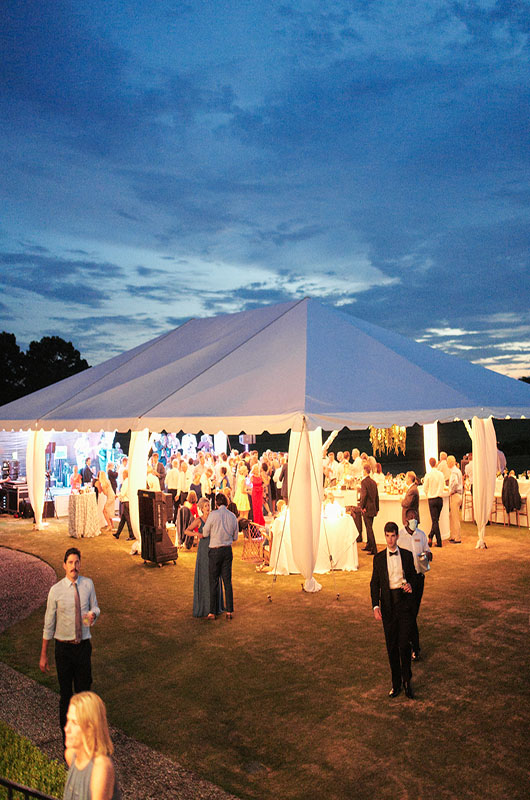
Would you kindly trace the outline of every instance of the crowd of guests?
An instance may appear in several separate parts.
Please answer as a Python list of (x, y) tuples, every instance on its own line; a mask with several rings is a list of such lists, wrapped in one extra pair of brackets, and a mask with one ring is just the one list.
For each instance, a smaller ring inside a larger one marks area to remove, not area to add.
[[(392, 681), (389, 697), (394, 698), (404, 689), (406, 696), (413, 699), (411, 662), (422, 658), (417, 620), (424, 589), (424, 578), (431, 566), (433, 539), (440, 548), (442, 544), (438, 523), (444, 495), (449, 495), (451, 541), (460, 542), (460, 511), (465, 482), (473, 490), (473, 459), (468, 457), (463, 472), (454, 456), (441, 452), (438, 460), (433, 458), (422, 483), (431, 515), (431, 530), (427, 536), (419, 527), (419, 482), (413, 470), (404, 475), (401, 528), (394, 522), (385, 523), (386, 547), (378, 553), (371, 524), (379, 509), (379, 489), (387, 478), (375, 458), (355, 450), (323, 454), (322, 479), (328, 489), (353, 482), (359, 489), (359, 504), (351, 509), (362, 541), (363, 521), (366, 534), (366, 551), (374, 556), (370, 588), (374, 619), (382, 621)], [(179, 545), (189, 548), (198, 539), (193, 616), (214, 619), (224, 611), (230, 620), (234, 611), (231, 578), (232, 546), (250, 519), (261, 526), (287, 503), (287, 454), (267, 451), (260, 456), (257, 451), (240, 453), (234, 450), (229, 454), (199, 453), (195, 459), (176, 452), (165, 465), (155, 451), (148, 460), (146, 487), (170, 493), (173, 499), (173, 522), (178, 521)], [(64, 559), (65, 578), (49, 590), (40, 661), (41, 671), (48, 671), (47, 643), (55, 637), (55, 656), (60, 688), (60, 719), (64, 734), (65, 758), (69, 767), (64, 799), (117, 800), (121, 797), (111, 757), (113, 752), (103, 701), (90, 690), (92, 684), (90, 629), (100, 616), (93, 582), (80, 574), (81, 553), (75, 548), (67, 549)], [(88, 458), (81, 473), (74, 467), (72, 490), (78, 492), (83, 483), (95, 486), (101, 512), (112, 531), (115, 497), (121, 502), (121, 520), (115, 535), (117, 539), (126, 523), (129, 527), (129, 537), (133, 539), (128, 508), (128, 459), (124, 456), (117, 471), (110, 462), (106, 471), (92, 472)]]
[[(147, 488), (157, 491), (165, 491), (172, 495), (174, 508), (173, 519), (179, 530), (179, 544), (183, 544), (183, 533), (189, 522), (189, 517), (198, 517), (198, 504), (203, 497), (209, 500), (212, 509), (216, 493), (223, 493), (227, 499), (229, 509), (236, 510), (238, 519), (250, 519), (261, 525), (265, 525), (265, 517), (274, 515), (278, 500), (287, 496), (287, 454), (268, 451), (259, 456), (258, 451), (239, 452), (233, 449), (229, 454), (223, 453), (218, 456), (208, 452), (199, 452), (196, 458), (186, 457), (179, 453), (174, 454), (165, 466), (155, 452), (150, 456), (147, 472)], [(179, 513), (182, 508), (188, 509), (189, 514)]]
[[(199, 517), (199, 501), (205, 497), (213, 508), (216, 493), (221, 492), (226, 496), (229, 508), (240, 520), (249, 519), (260, 525), (265, 525), (265, 518), (274, 515), (280, 498), (287, 502), (287, 453), (266, 450), (260, 457), (257, 450), (241, 452), (234, 450), (216, 455), (208, 451), (198, 451), (196, 457), (166, 450), (161, 458), (156, 450), (151, 453), (147, 466), (146, 487), (151, 490), (169, 492), (173, 499), (173, 523), (177, 526), (178, 546), (190, 547), (194, 537), (186, 533), (187, 526)], [(460, 518), (464, 486), (473, 489), (473, 464), (471, 454), (459, 465), (454, 456), (441, 451), (438, 460), (430, 458), (430, 468), (423, 481), (432, 521), (430, 537), (441, 547), (439, 519), (443, 503), (443, 495), (449, 494), (451, 543), (461, 542)], [(130, 540), (133, 536), (129, 512), (128, 479), (128, 458), (124, 456), (117, 470), (111, 462), (105, 471), (93, 472), (88, 457), (82, 472), (75, 466), (71, 479), (72, 491), (79, 491), (83, 484), (94, 485), (97, 495), (101, 530), (112, 531), (117, 539), (127, 524)], [(376, 485), (378, 492), (383, 491), (388, 478), (377, 459), (355, 448), (351, 451), (325, 452), (322, 461), (323, 481), (325, 488), (344, 487), (359, 488), (361, 496), (370, 488), (368, 502), (371, 513), (366, 515), (368, 543), (372, 542), (369, 519), (377, 514), (375, 492), (365, 480), (368, 476)], [(403, 475), (405, 494), (402, 504), (404, 514), (409, 507), (419, 510), (418, 491), (419, 480), (412, 470)], [(504, 492), (509, 508), (518, 504), (517, 491), (512, 480), (507, 482)], [(503, 453), (498, 450), (498, 470), (506, 470), (506, 461)], [(119, 501), (119, 523), (115, 532), (114, 516), (117, 497)], [(357, 508), (357, 513), (363, 514), (363, 508)], [(357, 528), (361, 518), (357, 515)]]

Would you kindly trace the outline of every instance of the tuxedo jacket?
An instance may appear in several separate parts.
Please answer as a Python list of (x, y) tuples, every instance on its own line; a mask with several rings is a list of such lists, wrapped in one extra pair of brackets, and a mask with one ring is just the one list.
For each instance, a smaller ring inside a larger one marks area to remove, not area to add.
[(369, 476), (367, 476), (361, 481), (360, 496), (360, 508), (365, 511), (366, 516), (375, 517), (379, 510), (379, 499), (377, 483)]
[(418, 513), (418, 522), (419, 520), (419, 492), (416, 484), (412, 484), (409, 488), (402, 500), (401, 504), (402, 508), (402, 520), (404, 525), (406, 522), (406, 514), (407, 510), (412, 509)]
[[(385, 620), (390, 618), (392, 610), (392, 605), (389, 582), (387, 559), (387, 547), (376, 554), (373, 559), (373, 570), (370, 585), (372, 608), (376, 606), (380, 605), (383, 618)], [(416, 582), (416, 572), (412, 553), (403, 548), (399, 548), (402, 566), (405, 578), (412, 587), (414, 592)], [(414, 612), (413, 593), (405, 593), (405, 598), (410, 605), (410, 609)]]
[(91, 467), (85, 465), (81, 473), (84, 485), (85, 484), (90, 484), (92, 481), (94, 477)]

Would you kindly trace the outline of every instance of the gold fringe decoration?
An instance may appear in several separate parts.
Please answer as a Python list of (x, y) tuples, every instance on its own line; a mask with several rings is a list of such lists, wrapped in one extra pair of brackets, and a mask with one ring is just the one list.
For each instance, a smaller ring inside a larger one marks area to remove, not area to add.
[(404, 455), (406, 447), (406, 427), (394, 425), (389, 428), (377, 428), (370, 426), (370, 440), (374, 455), (385, 452), (388, 453), (392, 450), (397, 454), (401, 451)]

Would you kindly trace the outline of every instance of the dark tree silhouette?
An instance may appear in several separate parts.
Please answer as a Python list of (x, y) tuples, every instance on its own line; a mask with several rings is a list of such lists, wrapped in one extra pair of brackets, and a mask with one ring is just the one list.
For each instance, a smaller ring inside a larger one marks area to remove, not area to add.
[(17, 344), (15, 335), (4, 331), (0, 335), (0, 357), (1, 361), (0, 378), (0, 406), (14, 400), (25, 394), (25, 356)]
[(518, 379), (522, 381), (530, 384), (530, 376), (525, 376)]
[(72, 343), (56, 336), (44, 337), (39, 341), (32, 341), (26, 353), (20, 350), (15, 335), (4, 331), (0, 335), (0, 406), (84, 370), (89, 367), (87, 362), (74, 347)]
[(25, 356), (25, 393), (29, 393), (54, 383), (88, 368), (89, 366), (86, 360), (81, 358), (79, 351), (72, 344), (57, 336), (45, 336), (39, 341), (31, 341)]

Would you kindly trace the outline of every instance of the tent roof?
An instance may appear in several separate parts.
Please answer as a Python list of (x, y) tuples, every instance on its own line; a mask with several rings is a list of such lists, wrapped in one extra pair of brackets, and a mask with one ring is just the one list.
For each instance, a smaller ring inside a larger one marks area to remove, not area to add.
[(191, 320), (172, 331), (87, 370), (0, 408), (0, 426), (6, 429), (33, 428), (79, 430), (174, 430), (274, 433), (300, 429), (304, 416), (310, 429), (327, 429), (381, 427), (478, 417), (530, 416), (530, 386), (411, 340), (307, 298), (233, 314)]

